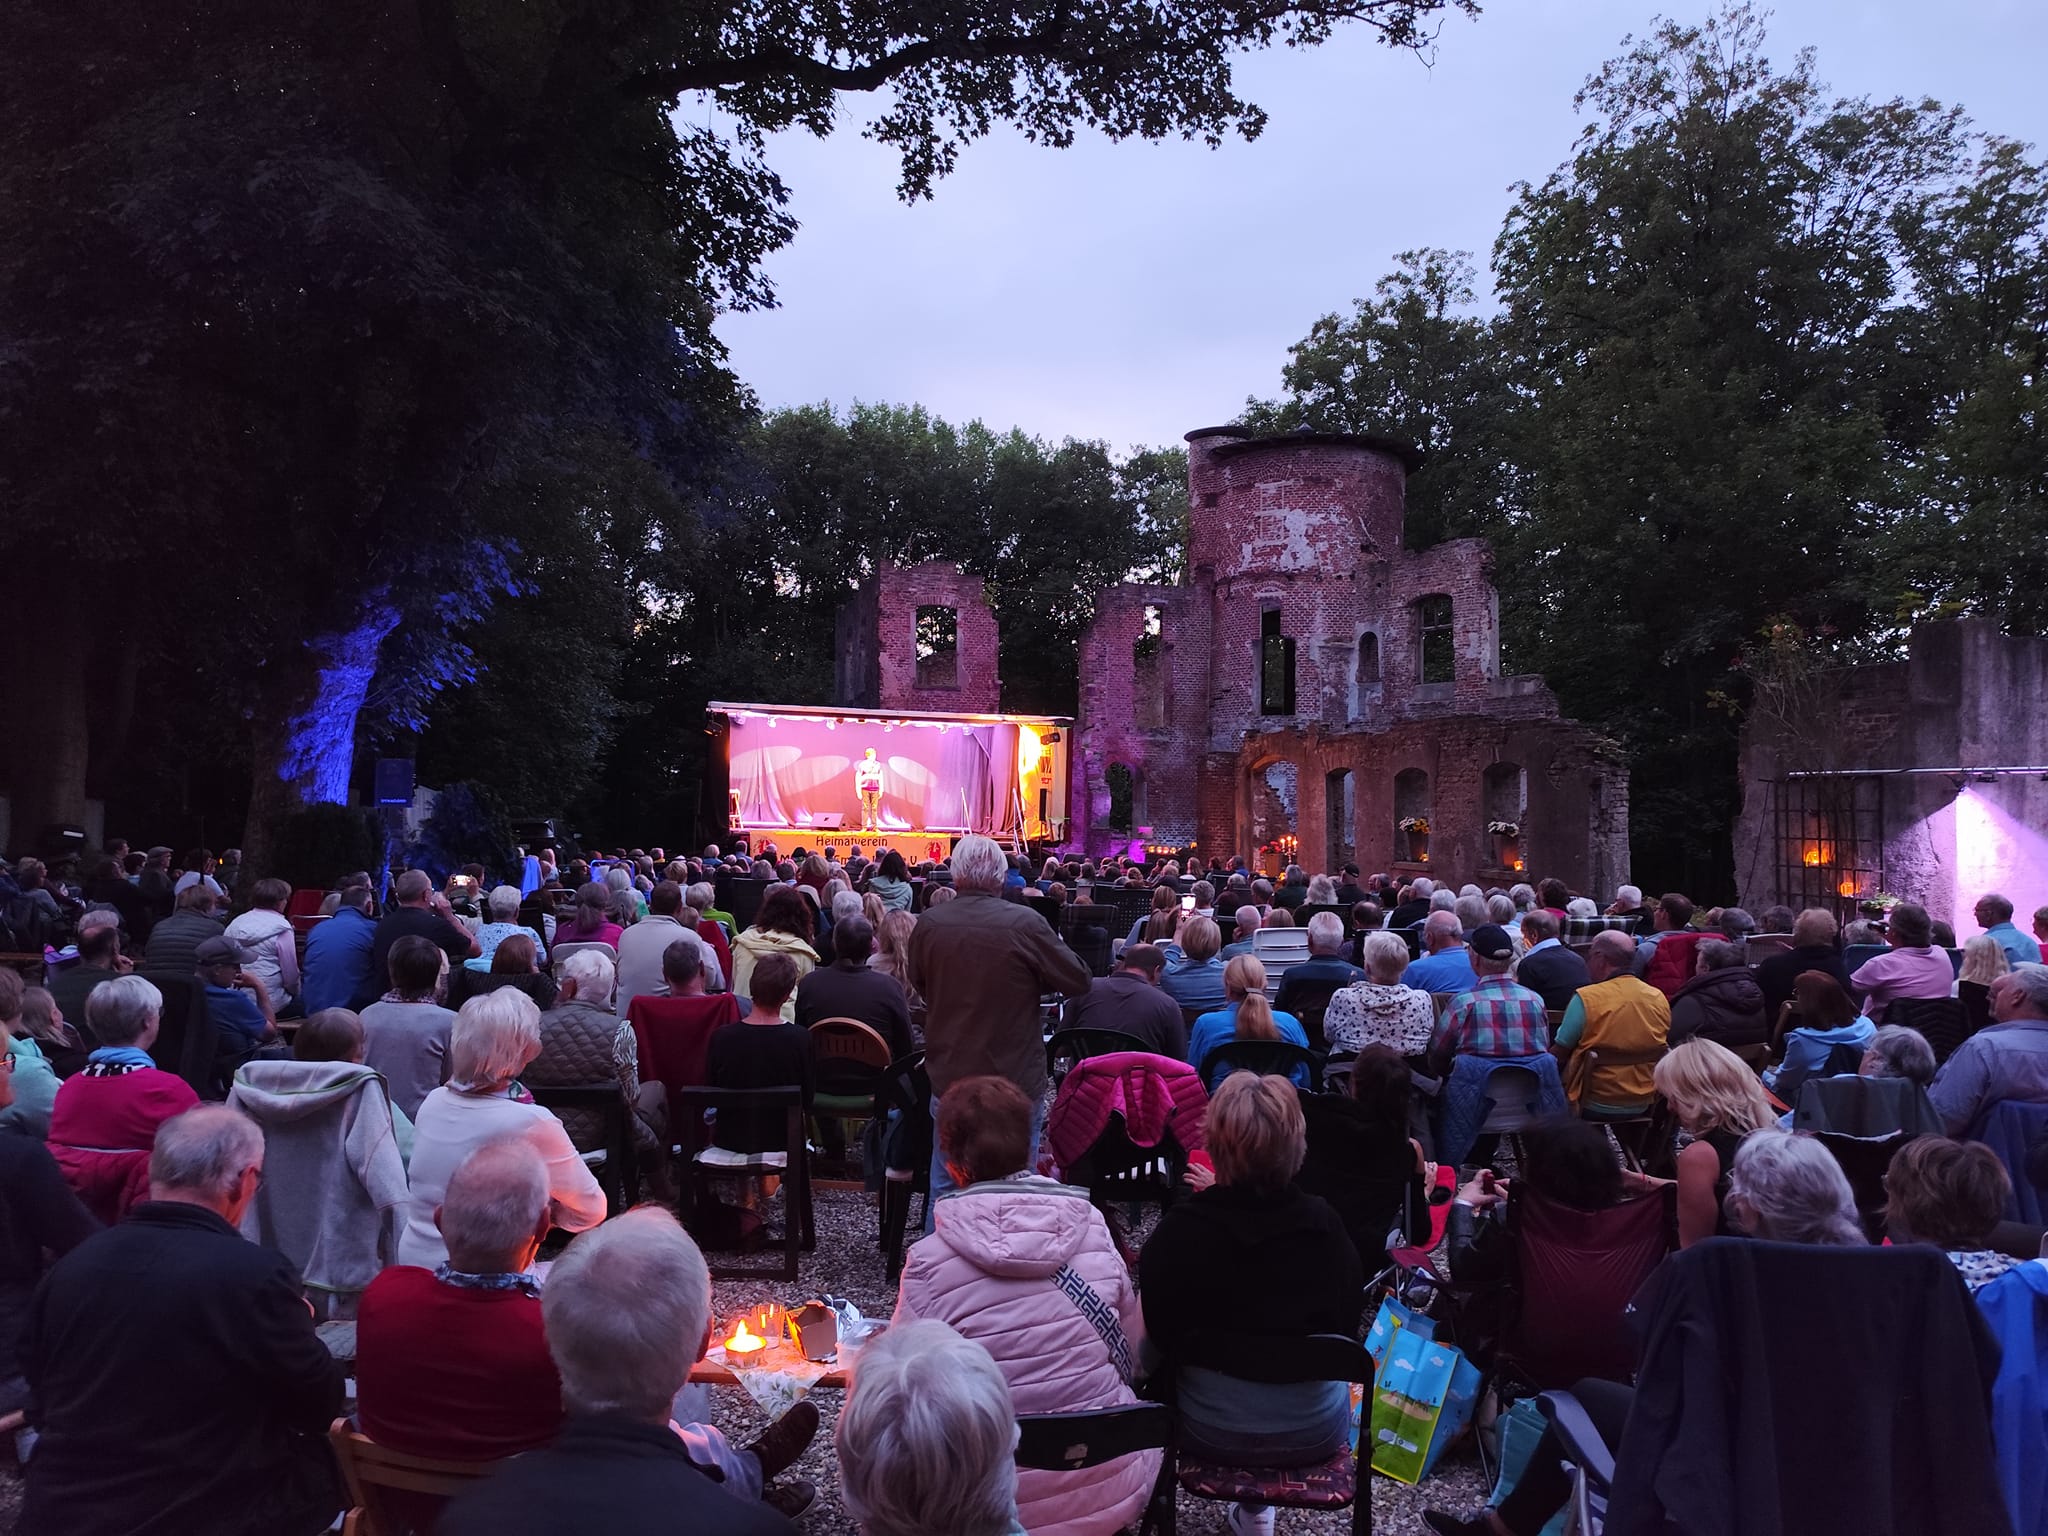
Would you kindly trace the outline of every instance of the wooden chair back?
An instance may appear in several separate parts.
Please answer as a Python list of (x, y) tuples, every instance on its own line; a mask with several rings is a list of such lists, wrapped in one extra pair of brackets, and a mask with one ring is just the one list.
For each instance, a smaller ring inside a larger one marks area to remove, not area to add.
[(343, 1474), (351, 1506), (344, 1519), (341, 1536), (402, 1536), (413, 1528), (412, 1522), (392, 1510), (388, 1494), (394, 1491), (446, 1498), (455, 1495), (496, 1467), (496, 1462), (454, 1462), (419, 1456), (382, 1446), (360, 1433), (345, 1417), (336, 1419), (330, 1428), (330, 1440)]

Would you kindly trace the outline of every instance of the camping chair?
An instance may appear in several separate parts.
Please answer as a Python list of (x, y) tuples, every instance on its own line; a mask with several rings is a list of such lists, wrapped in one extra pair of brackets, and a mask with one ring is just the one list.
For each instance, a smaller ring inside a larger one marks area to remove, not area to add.
[(602, 1151), (583, 1154), (586, 1162), (598, 1160), (597, 1178), (606, 1195), (610, 1214), (621, 1214), (638, 1201), (639, 1176), (634, 1127), (634, 1111), (616, 1080), (589, 1084), (563, 1085), (526, 1084), (535, 1102), (562, 1117), (562, 1111), (586, 1110), (596, 1112), (603, 1126)]
[(2043, 1141), (2048, 1141), (2048, 1105), (2013, 1099), (1998, 1099), (1985, 1106), (1967, 1133), (1968, 1139), (1986, 1143), (2006, 1166), (2012, 1185), (2005, 1212), (2006, 1220), (2039, 1226), (2048, 1218), (2048, 1201), (2029, 1173), (2029, 1165)]
[[(793, 1282), (799, 1278), (801, 1252), (816, 1246), (801, 1086), (788, 1085), (765, 1088), (741, 1089), (700, 1086), (671, 1091), (671, 1100), (681, 1106), (680, 1134), (685, 1161), (690, 1170), (690, 1211), (685, 1225), (700, 1234), (711, 1202), (710, 1182), (718, 1178), (777, 1177), (782, 1178), (786, 1212), (780, 1242), (785, 1255), (778, 1271), (716, 1262), (707, 1265), (713, 1278), (773, 1278)], [(705, 1111), (784, 1111), (786, 1132), (782, 1151), (727, 1154), (706, 1145)], [(699, 1235), (700, 1247), (711, 1246)]]
[[(1239, 1467), (1195, 1461), (1176, 1451), (1176, 1477), (1181, 1489), (1198, 1498), (1314, 1510), (1351, 1508), (1353, 1536), (1370, 1536), (1373, 1518), (1370, 1481), (1372, 1438), (1369, 1432), (1325, 1462), (1311, 1467), (1283, 1468)], [(1269, 1384), (1344, 1382), (1362, 1384), (1370, 1394), (1376, 1370), (1372, 1358), (1359, 1341), (1342, 1335), (1272, 1336), (1205, 1330), (1183, 1346), (1162, 1376), (1170, 1393), (1178, 1368), (1202, 1367), (1242, 1381)]]
[[(1518, 1169), (1524, 1159), (1519, 1135), (1541, 1117), (1542, 1080), (1528, 1067), (1505, 1065), (1492, 1068), (1483, 1090), (1488, 1109), (1480, 1124), (1469, 1160), (1488, 1167), (1492, 1159), (1491, 1147), (1503, 1136), (1508, 1138)], [(1477, 1153), (1483, 1144), (1489, 1147), (1486, 1157), (1480, 1158)], [(1487, 1137), (1495, 1138), (1492, 1144), (1487, 1143)]]
[(1129, 1052), (1150, 1052), (1150, 1042), (1124, 1032), (1100, 1027), (1059, 1028), (1046, 1043), (1047, 1072), (1056, 1087), (1074, 1063), (1092, 1056)]
[(414, 1536), (427, 1528), (420, 1520), (438, 1515), (440, 1503), (496, 1469), (498, 1462), (457, 1462), (419, 1456), (382, 1446), (360, 1433), (346, 1417), (335, 1419), (328, 1434), (342, 1472), (351, 1508), (345, 1513), (341, 1536)]
[(887, 1279), (892, 1285), (901, 1278), (904, 1240), (912, 1197), (921, 1194), (926, 1202), (919, 1221), (927, 1214), (930, 1200), (930, 1167), (934, 1143), (933, 1094), (922, 1050), (889, 1065), (876, 1091), (874, 1102), (875, 1120), (885, 1126), (885, 1169), (879, 1240), (884, 1253)]
[(1545, 1391), (1537, 1397), (1573, 1468), (1571, 1501), (1567, 1508), (1570, 1518), (1566, 1529), (1570, 1536), (1598, 1536), (1603, 1529), (1615, 1470), (1614, 1453), (1597, 1431), (1585, 1409), (1569, 1391)]
[(1313, 1090), (1320, 1085), (1320, 1061), (1312, 1051), (1282, 1040), (1237, 1039), (1224, 1042), (1209, 1050), (1200, 1066), (1200, 1072), (1205, 1085), (1212, 1081), (1212, 1075), (1219, 1066), (1227, 1066), (1230, 1072), (1248, 1070), (1263, 1075), (1291, 1076), (1297, 1067), (1308, 1068), (1308, 1086)]
[(1884, 1185), (1890, 1162), (1915, 1134), (1901, 1130), (1882, 1135), (1859, 1136), (1833, 1131), (1817, 1131), (1812, 1134), (1839, 1164), (1851, 1187), (1859, 1219), (1870, 1241), (1877, 1244), (1885, 1240), (1887, 1196)]
[(1074, 1471), (1098, 1466), (1142, 1451), (1162, 1449), (1160, 1472), (1136, 1528), (1136, 1536), (1175, 1536), (1173, 1412), (1164, 1403), (1142, 1402), (1130, 1405), (1057, 1414), (1018, 1415), (1019, 1436), (1013, 1459), (1019, 1468), (1049, 1471)]
[(869, 1119), (875, 1114), (875, 1094), (892, 1060), (888, 1041), (870, 1025), (852, 1018), (835, 1016), (818, 1020), (809, 1029), (816, 1084), (811, 1107), (812, 1117), (840, 1122)]

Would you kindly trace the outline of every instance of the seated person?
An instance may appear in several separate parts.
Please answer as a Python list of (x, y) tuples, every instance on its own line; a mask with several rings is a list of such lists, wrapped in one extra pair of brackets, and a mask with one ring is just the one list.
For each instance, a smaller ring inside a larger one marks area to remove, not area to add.
[(282, 910), (291, 898), (291, 886), (283, 880), (268, 878), (256, 881), (250, 890), (252, 907), (229, 921), (224, 935), (244, 946), (244, 971), (261, 983), (276, 1015), (296, 1014), (301, 983), (294, 928)]
[(1016, 1410), (1002, 1373), (983, 1346), (964, 1338), (942, 1322), (926, 1320), (893, 1327), (861, 1348), (834, 1437), (847, 1515), (868, 1536), (1015, 1536), (1020, 1532), (1016, 1492), (1021, 1476), (1015, 1466)]
[(1532, 908), (1520, 916), (1520, 927), (1526, 946), (1518, 960), (1513, 975), (1519, 984), (1541, 996), (1546, 1010), (1564, 1010), (1577, 990), (1590, 984), (1591, 978), (1583, 957), (1560, 941), (1561, 924), (1555, 914), (1544, 908)]
[(597, 942), (616, 947), (624, 929), (611, 919), (612, 893), (602, 882), (586, 882), (577, 888), (575, 908), (570, 922), (558, 924), (554, 939), (556, 949), (571, 943)]
[[(934, 1234), (910, 1248), (891, 1329), (935, 1317), (986, 1348), (1004, 1372), (1018, 1413), (1063, 1413), (1126, 1406), (1138, 1400), (1128, 1385), (1144, 1325), (1130, 1273), (1104, 1220), (1083, 1192), (1028, 1172), (1033, 1106), (1021, 1089), (1002, 1077), (978, 1076), (953, 1082), (939, 1103), (935, 1138), (958, 1193), (936, 1204)], [(1110, 1535), (1138, 1522), (1159, 1468), (1158, 1453), (1148, 1451), (1077, 1471), (1021, 1471), (1016, 1482), (1019, 1520), (1027, 1528)]]
[(1906, 1079), (1925, 1089), (1931, 1086), (1937, 1074), (1937, 1065), (1932, 1046), (1920, 1032), (1903, 1026), (1883, 1026), (1876, 1030), (1859, 1067), (1859, 1074), (1868, 1077)]
[(1566, 1090), (1578, 1112), (1634, 1114), (1647, 1105), (1654, 1095), (1651, 1065), (1609, 1066), (1592, 1073), (1571, 1070), (1578, 1053), (1591, 1046), (1631, 1053), (1653, 1050), (1666, 1043), (1671, 1009), (1663, 992), (1634, 974), (1635, 944), (1625, 933), (1609, 929), (1593, 938), (1586, 958), (1592, 982), (1574, 995), (1552, 1041), (1566, 1064)]
[[(1197, 1017), (1190, 1033), (1188, 1062), (1202, 1073), (1207, 1054), (1231, 1040), (1282, 1041), (1307, 1049), (1307, 1039), (1298, 1018), (1273, 1010), (1265, 995), (1266, 975), (1263, 963), (1254, 955), (1238, 955), (1224, 970), (1225, 1006)], [(1205, 1078), (1205, 1085), (1213, 1093), (1217, 1084), (1233, 1070), (1227, 1063), (1219, 1063)], [(1290, 1076), (1298, 1087), (1309, 1087), (1309, 1073), (1306, 1064), (1295, 1067)]]
[(365, 1062), (385, 1078), (393, 1106), (415, 1121), (426, 1096), (448, 1079), (448, 1045), (456, 1014), (438, 1001), (448, 959), (442, 949), (423, 936), (407, 935), (394, 942), (389, 957), (392, 989), (359, 1012), (365, 1032)]
[(1364, 973), (1344, 958), (1348, 946), (1342, 920), (1333, 913), (1322, 912), (1311, 917), (1305, 925), (1311, 959), (1287, 968), (1274, 1001), (1277, 1010), (1299, 1014), (1304, 1006), (1314, 1000), (1326, 1000), (1338, 988), (1366, 980)]
[(1762, 990), (1743, 961), (1742, 951), (1732, 942), (1710, 939), (1698, 945), (1695, 974), (1686, 980), (1670, 1001), (1670, 1042), (1674, 1044), (1698, 1036), (1730, 1048), (1767, 1043), (1770, 1033)]
[(550, 1269), (539, 1307), (548, 1350), (560, 1378), (565, 1424), (551, 1445), (510, 1459), (451, 1499), (434, 1528), (437, 1536), (555, 1536), (572, 1531), (604, 1532), (606, 1536), (790, 1536), (793, 1528), (778, 1509), (797, 1514), (815, 1499), (815, 1489), (797, 1479), (780, 1489), (765, 1486), (803, 1453), (818, 1425), (816, 1406), (800, 1401), (748, 1449), (736, 1448), (712, 1425), (673, 1423), (672, 1404), (711, 1340), (711, 1281), (702, 1255), (666, 1209), (643, 1205), (575, 1239)]
[(480, 954), (464, 961), (465, 968), (478, 972), (489, 972), (498, 946), (505, 938), (523, 935), (534, 941), (536, 960), (543, 964), (546, 960), (545, 945), (533, 931), (520, 923), (518, 917), (523, 897), (516, 886), (501, 884), (491, 889), (484, 901), (485, 922), (478, 927), (475, 935)]
[(349, 885), (329, 898), (335, 906), (306, 936), (301, 977), (300, 1007), (308, 1013), (331, 1007), (349, 1007), (360, 1011), (377, 999), (371, 967), (376, 934), (373, 894), (366, 883)]
[(1254, 937), (1262, 925), (1262, 916), (1257, 906), (1246, 901), (1244, 905), (1237, 907), (1231, 919), (1233, 939), (1219, 951), (1219, 958), (1225, 963), (1239, 955), (1253, 953), (1255, 946)]
[[(1140, 1297), (1149, 1341), (1169, 1366), (1184, 1346), (1228, 1320), (1231, 1328), (1268, 1335), (1358, 1334), (1365, 1278), (1358, 1253), (1335, 1210), (1292, 1183), (1305, 1158), (1305, 1126), (1297, 1093), (1283, 1078), (1237, 1072), (1218, 1087), (1206, 1115), (1206, 1146), (1214, 1164), (1214, 1183), (1205, 1189), (1199, 1164), (1189, 1170), (1199, 1192), (1166, 1208), (1139, 1258)], [(1351, 1442), (1350, 1392), (1347, 1383), (1257, 1384), (1234, 1380), (1205, 1369), (1178, 1370), (1181, 1454), (1184, 1458), (1244, 1466), (1308, 1466), (1323, 1463)], [(1270, 1509), (1237, 1507), (1230, 1516), (1234, 1531), (1272, 1530)]]
[[(814, 1069), (808, 1031), (783, 1019), (782, 1010), (800, 980), (796, 961), (773, 951), (760, 954), (748, 975), (751, 1009), (746, 1018), (720, 1027), (711, 1036), (706, 1057), (706, 1080), (711, 1087), (741, 1089), (800, 1086), (807, 1111), (814, 1093)], [(718, 1111), (711, 1145), (736, 1160), (787, 1151), (786, 1117), (782, 1110), (753, 1110), (735, 1107)]]
[(0, 967), (0, 1070), (10, 1078), (10, 1103), (0, 1110), (0, 1129), (16, 1131), (40, 1141), (46, 1138), (59, 1083), (57, 1072), (25, 1020), (27, 991), (19, 972)]
[(1928, 1093), (1951, 1136), (1965, 1134), (1994, 1101), (2010, 1098), (2039, 1103), (2048, 1102), (2048, 967), (2022, 963), (1993, 984), (1990, 993), (1991, 1026), (1968, 1037), (1942, 1065)]
[[(1550, 1202), (1586, 1213), (1602, 1212), (1655, 1188), (1659, 1182), (1625, 1169), (1616, 1159), (1606, 1133), (1595, 1123), (1568, 1116), (1553, 1116), (1539, 1121), (1522, 1134), (1523, 1165), (1518, 1182), (1524, 1194), (1533, 1193)], [(1447, 1217), (1443, 1250), (1454, 1281), (1461, 1285), (1486, 1285), (1505, 1280), (1513, 1273), (1512, 1235), (1504, 1222), (1510, 1181), (1482, 1168), (1459, 1189)]]
[(529, 930), (504, 937), (497, 946), (488, 971), (481, 976), (471, 972), (464, 978), (468, 996), (480, 995), (504, 987), (511, 987), (528, 995), (541, 1010), (553, 1007), (557, 993), (556, 983), (551, 976), (538, 969), (536, 940)]
[(2012, 1191), (2011, 1179), (1996, 1153), (1983, 1143), (1955, 1141), (1936, 1136), (1920, 1136), (1906, 1141), (1893, 1158), (1885, 1174), (1886, 1230), (1892, 1244), (1927, 1243), (1943, 1249), (1974, 1293), (2022, 1261), (1991, 1247), (1992, 1233), (2002, 1219)]
[[(313, 1536), (328, 1529), (346, 1502), (326, 1433), (343, 1406), (344, 1371), (319, 1339), (296, 1272), (279, 1254), (243, 1238), (236, 1228), (260, 1187), (265, 1139), (253, 1122), (226, 1106), (201, 1106), (171, 1118), (157, 1130), (149, 1160), (149, 1198), (126, 1220), (86, 1239), (56, 1263), (31, 1306), (21, 1354), (41, 1434), (28, 1468), (21, 1529), (81, 1536), (148, 1531), (206, 1532), (210, 1536)], [(94, 1005), (108, 992), (141, 983), (125, 977), (95, 991)]]
[(85, 1068), (61, 1084), (52, 1107), (48, 1147), (70, 1186), (99, 1221), (111, 1225), (148, 1194), (150, 1153), (159, 1126), (199, 1103), (198, 1096), (183, 1078), (157, 1068), (147, 1049), (156, 1039), (163, 1000), (158, 988), (140, 976), (125, 976), (101, 984), (87, 1000), (87, 1025), (101, 1045), (89, 1054)]
[[(634, 1112), (633, 1129), (637, 1146), (644, 1157), (643, 1171), (658, 1182), (666, 1177), (666, 1093), (660, 1084), (640, 1082), (637, 1041), (630, 1025), (617, 1019), (612, 1000), (616, 974), (611, 958), (599, 950), (582, 950), (559, 962), (560, 978), (556, 1004), (540, 1015), (541, 1050), (521, 1078), (528, 1086), (580, 1086), (615, 1081)], [(568, 1106), (557, 1111), (572, 1142), (582, 1153), (605, 1150), (607, 1130), (603, 1114), (594, 1107)]]
[(802, 977), (796, 990), (795, 1024), (806, 1029), (823, 1018), (848, 1017), (871, 1027), (888, 1043), (892, 1060), (909, 1055), (914, 1050), (908, 1000), (899, 980), (874, 969), (868, 963), (875, 950), (875, 934), (867, 919), (858, 911), (859, 898), (853, 897), (854, 911), (836, 918), (832, 932), (833, 960)]
[(1797, 1026), (1786, 1033), (1781, 1064), (1764, 1074), (1764, 1084), (1787, 1103), (1796, 1103), (1799, 1089), (1809, 1077), (1822, 1074), (1836, 1047), (1845, 1047), (1860, 1056), (1868, 1048), (1877, 1030), (1871, 1019), (1857, 1015), (1850, 998), (1828, 974), (1810, 971), (1795, 979), (1794, 998)]
[(1430, 995), (1407, 986), (1400, 979), (1410, 963), (1406, 943), (1398, 935), (1383, 930), (1365, 933), (1361, 953), (1367, 976), (1332, 995), (1324, 1019), (1324, 1036), (1332, 1052), (1358, 1053), (1375, 1044), (1389, 1047), (1404, 1057), (1424, 1055), (1436, 1030), (1436, 1010)]
[(122, 931), (116, 921), (118, 914), (103, 910), (88, 911), (81, 919), (77, 937), (78, 961), (50, 977), (50, 990), (63, 1014), (71, 1020), (82, 1020), (85, 1015), (85, 1000), (92, 989), (102, 982), (130, 972), (133, 968), (121, 953)]
[(2020, 931), (2013, 920), (2015, 909), (2011, 900), (1998, 893), (1987, 893), (1975, 902), (1973, 916), (1980, 927), (1999, 944), (2010, 965), (2025, 963), (2041, 963), (2043, 956), (2041, 948), (2034, 938)]
[[(53, 1259), (63, 1257), (101, 1227), (72, 1191), (40, 1138), (11, 1129), (0, 1130), (0, 1415), (23, 1409), (28, 1398), (19, 1358), (20, 1337), (34, 1291)], [(0, 1066), (0, 1113), (11, 1103), (15, 1073)]]
[(1945, 952), (1932, 946), (1932, 922), (1925, 908), (1913, 903), (1901, 903), (1890, 910), (1883, 938), (1891, 949), (1865, 962), (1850, 977), (1851, 995), (1863, 997), (1862, 1014), (1877, 1023), (1886, 1022), (1891, 1002), (1902, 999), (1945, 998), (1951, 996), (1955, 978), (1954, 968)]
[(1405, 1057), (1384, 1044), (1369, 1044), (1357, 1055), (1348, 1078), (1349, 1094), (1302, 1094), (1307, 1155), (1295, 1183), (1305, 1193), (1323, 1198), (1337, 1212), (1362, 1259), (1376, 1262), (1388, 1247), (1389, 1235), (1406, 1218), (1418, 1222), (1402, 1232), (1402, 1241), (1426, 1243), (1429, 1238), (1423, 1150), (1411, 1132), (1412, 1079)]
[[(24, 989), (20, 1006), (21, 1038), (32, 1040), (59, 1080), (67, 1079), (83, 1069), (87, 1062), (88, 1048), (79, 1031), (59, 1006), (53, 993), (39, 986), (29, 986)], [(85, 1016), (82, 1004), (77, 1017), (82, 1021)]]
[(1423, 956), (1407, 966), (1401, 979), (1404, 985), (1423, 992), (1456, 994), (1470, 990), (1477, 979), (1470, 962), (1461, 927), (1455, 912), (1439, 910), (1430, 913), (1422, 928)]
[(1117, 1031), (1143, 1042), (1130, 1048), (1184, 1060), (1188, 1054), (1187, 1027), (1180, 1005), (1162, 988), (1161, 981), (1166, 964), (1166, 953), (1157, 946), (1142, 943), (1125, 947), (1108, 976), (1093, 979), (1087, 992), (1066, 1002), (1061, 1028)]
[(1765, 1016), (1774, 1031), (1782, 1006), (1792, 998), (1795, 977), (1809, 970), (1820, 970), (1833, 977), (1848, 992), (1849, 978), (1839, 941), (1839, 926), (1833, 913), (1821, 908), (1809, 908), (1797, 914), (1790, 927), (1791, 949), (1766, 956), (1754, 967), (1753, 975), (1764, 996)]
[(1222, 947), (1220, 929), (1212, 919), (1191, 917), (1183, 926), (1176, 942), (1163, 946), (1167, 962), (1162, 981), (1165, 990), (1183, 1010), (1206, 1010), (1222, 1006), (1225, 1000), (1224, 972), (1226, 963), (1218, 957)]
[(208, 1013), (218, 1033), (218, 1059), (225, 1072), (251, 1058), (284, 1059), (290, 1054), (277, 1028), (273, 1003), (262, 980), (244, 968), (249, 954), (237, 940), (221, 935), (204, 940), (196, 949), (198, 979), (203, 984)]
[(1488, 923), (1474, 930), (1468, 948), (1475, 981), (1472, 987), (1452, 998), (1427, 1053), (1431, 1066), (1439, 1075), (1448, 1071), (1455, 1056), (1462, 1054), (1494, 1059), (1520, 1059), (1542, 1054), (1550, 1045), (1550, 1035), (1542, 997), (1511, 980), (1509, 972), (1514, 962), (1513, 943), (1505, 929)]
[(1680, 1128), (1693, 1138), (1678, 1154), (1676, 1166), (1680, 1247), (1685, 1247), (1710, 1236), (1727, 1235), (1725, 1199), (1736, 1154), (1745, 1137), (1771, 1123), (1774, 1114), (1755, 1073), (1729, 1050), (1701, 1036), (1674, 1046), (1654, 1067), (1655, 1090), (1663, 1096)]
[(435, 1269), (397, 1264), (384, 1270), (363, 1293), (358, 1307), (356, 1369), (358, 1427), (378, 1444), (429, 1458), (488, 1462), (545, 1445), (555, 1437), (563, 1418), (560, 1381), (548, 1351), (533, 1260), (550, 1225), (547, 1169), (536, 1149), (517, 1138), (484, 1143), (454, 1172), (434, 1219), (447, 1245), (448, 1259)]

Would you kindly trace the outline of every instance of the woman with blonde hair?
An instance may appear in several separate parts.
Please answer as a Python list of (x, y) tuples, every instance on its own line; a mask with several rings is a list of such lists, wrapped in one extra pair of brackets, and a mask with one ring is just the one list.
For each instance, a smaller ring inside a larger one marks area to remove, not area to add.
[(876, 949), (868, 963), (875, 970), (895, 978), (902, 986), (909, 1006), (914, 1009), (923, 1008), (923, 1001), (908, 981), (908, 957), (910, 940), (919, 919), (909, 911), (888, 911), (876, 929)]
[(436, 1220), (451, 1175), (478, 1147), (501, 1138), (518, 1137), (532, 1142), (548, 1167), (552, 1224), (570, 1232), (581, 1232), (605, 1220), (606, 1198), (555, 1114), (538, 1104), (517, 1079), (541, 1052), (540, 1011), (525, 993), (508, 986), (467, 1000), (456, 1017), (449, 1040), (450, 1081), (427, 1094), (416, 1117), (415, 1143), (409, 1169), (410, 1193), (396, 1261), (433, 1269), (449, 1256)]
[(1694, 1139), (1677, 1154), (1678, 1212), (1680, 1247), (1687, 1247), (1706, 1238), (1727, 1233), (1723, 1205), (1737, 1150), (1746, 1136), (1774, 1121), (1772, 1108), (1753, 1070), (1730, 1050), (1714, 1041), (1696, 1037), (1671, 1049), (1654, 1067), (1654, 1082), (1681, 1127)]
[(1971, 937), (1963, 946), (1962, 963), (1951, 994), (1963, 1002), (1972, 1033), (1990, 1025), (1989, 994), (1991, 984), (2011, 970), (2009, 959), (1995, 935), (1984, 933)]
[[(1254, 955), (1242, 954), (1233, 958), (1224, 969), (1225, 1007), (1198, 1016), (1190, 1031), (1189, 1062), (1201, 1072), (1206, 1054), (1231, 1040), (1282, 1041), (1308, 1049), (1304, 1028), (1294, 1014), (1274, 1011), (1264, 991), (1267, 979), (1263, 963)], [(1212, 1094), (1233, 1069), (1219, 1063), (1214, 1073), (1204, 1075)], [(1295, 1086), (1307, 1088), (1310, 1084), (1306, 1065), (1295, 1067), (1292, 1077)]]

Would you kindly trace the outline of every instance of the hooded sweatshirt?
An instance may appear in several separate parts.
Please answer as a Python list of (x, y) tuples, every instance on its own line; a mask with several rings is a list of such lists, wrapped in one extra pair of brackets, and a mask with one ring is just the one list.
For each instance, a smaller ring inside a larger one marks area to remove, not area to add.
[(241, 1221), (244, 1235), (285, 1255), (300, 1271), (308, 1288), (347, 1292), (361, 1291), (395, 1257), (398, 1228), (408, 1193), (407, 1175), (383, 1078), (369, 1067), (356, 1063), (288, 1061), (247, 1062), (238, 1070), (227, 1102), (256, 1121), (265, 1133), (265, 1180)]
[[(733, 945), (732, 991), (739, 997), (748, 997), (753, 969), (761, 958), (772, 953), (786, 954), (796, 962), (799, 981), (817, 965), (819, 956), (809, 943), (785, 932), (751, 927), (739, 934)], [(781, 1017), (788, 1022), (795, 1021), (795, 999), (793, 991), (781, 1010)]]
[[(908, 1251), (894, 1322), (938, 1318), (987, 1349), (1003, 1372), (1019, 1414), (1072, 1412), (1128, 1405), (1137, 1401), (1113, 1352), (1083, 1306), (1097, 1313), (1119, 1336), (1126, 1367), (1134, 1365), (1143, 1332), (1142, 1313), (1127, 1269), (1087, 1193), (1032, 1174), (976, 1184), (943, 1197), (936, 1205), (934, 1234)], [(1143, 1452), (1079, 1471), (1019, 1470), (1017, 1484), (1018, 1519), (1030, 1536), (1107, 1536), (1137, 1522), (1158, 1469), (1158, 1452)]]

